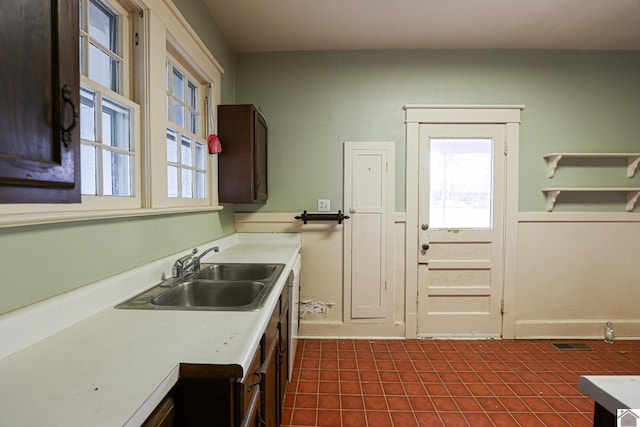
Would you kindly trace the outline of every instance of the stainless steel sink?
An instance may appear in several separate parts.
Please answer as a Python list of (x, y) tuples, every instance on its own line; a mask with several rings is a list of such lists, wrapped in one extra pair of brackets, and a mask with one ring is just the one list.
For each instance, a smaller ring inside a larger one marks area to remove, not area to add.
[(273, 277), (277, 272), (278, 276), (282, 268), (280, 264), (260, 264), (226, 263), (222, 264), (202, 264), (201, 270), (193, 274), (193, 277), (200, 279), (237, 281), (254, 280), (260, 281), (265, 280), (273, 280)]
[(191, 307), (238, 307), (250, 305), (255, 302), (260, 294), (265, 288), (265, 284), (261, 282), (251, 281), (217, 281), (196, 279), (183, 282), (176, 285), (151, 300), (152, 304), (160, 306)]
[(180, 279), (170, 278), (124, 302), (114, 307), (120, 309), (182, 310), (193, 311), (252, 311), (261, 309), (282, 272), (285, 264), (261, 264), (217, 263), (215, 264), (202, 264), (201, 269)]

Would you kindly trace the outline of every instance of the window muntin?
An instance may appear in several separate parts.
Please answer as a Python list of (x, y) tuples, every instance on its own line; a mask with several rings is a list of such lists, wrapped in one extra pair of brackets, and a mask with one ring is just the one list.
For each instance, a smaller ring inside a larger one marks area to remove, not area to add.
[(209, 175), (207, 157), (205, 148), (204, 131), (201, 118), (204, 111), (204, 101), (202, 97), (203, 85), (190, 75), (176, 59), (169, 57), (166, 62), (167, 135), (166, 139), (167, 155), (167, 196), (171, 198), (194, 199), (208, 199), (207, 183)]

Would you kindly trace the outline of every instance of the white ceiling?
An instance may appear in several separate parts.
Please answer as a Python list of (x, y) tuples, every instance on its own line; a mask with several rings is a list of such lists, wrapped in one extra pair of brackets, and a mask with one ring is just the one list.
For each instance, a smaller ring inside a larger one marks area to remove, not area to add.
[(640, 0), (205, 0), (232, 49), (237, 52), (364, 49), (477, 49), (500, 48), (535, 49), (640, 49)]

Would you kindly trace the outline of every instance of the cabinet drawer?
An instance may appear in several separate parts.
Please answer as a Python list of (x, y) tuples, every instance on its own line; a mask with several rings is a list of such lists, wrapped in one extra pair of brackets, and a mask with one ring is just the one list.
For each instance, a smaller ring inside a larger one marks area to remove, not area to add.
[(255, 353), (248, 372), (245, 376), (244, 382), (241, 383), (241, 405), (239, 405), (241, 412), (239, 419), (243, 421), (241, 425), (245, 425), (247, 421), (254, 418), (259, 405), (256, 404), (257, 400), (259, 396), (261, 379), (262, 377), (260, 372), (261, 368), (261, 352), (259, 346)]

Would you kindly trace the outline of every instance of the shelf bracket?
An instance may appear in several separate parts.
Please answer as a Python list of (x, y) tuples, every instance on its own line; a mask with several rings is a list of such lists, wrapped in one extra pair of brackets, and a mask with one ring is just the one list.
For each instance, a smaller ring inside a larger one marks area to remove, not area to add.
[(640, 197), (640, 191), (637, 191), (633, 192), (629, 191), (628, 193), (627, 191), (627, 202), (626, 211), (631, 213), (634, 209), (635, 205)]
[(557, 198), (561, 192), (560, 190), (542, 190), (545, 192), (547, 200), (547, 212), (551, 212), (553, 209), (556, 202)]
[(559, 162), (562, 158), (563, 156), (560, 154), (554, 154), (556, 155), (549, 156), (547, 160), (549, 162), (548, 167), (548, 175), (547, 173), (548, 178), (553, 178), (557, 167)]
[(631, 178), (633, 177), (638, 166), (640, 162), (640, 155), (636, 155), (638, 156), (629, 156), (628, 159), (627, 177)]

